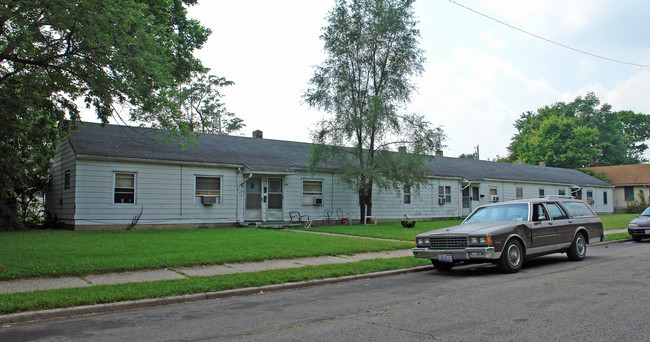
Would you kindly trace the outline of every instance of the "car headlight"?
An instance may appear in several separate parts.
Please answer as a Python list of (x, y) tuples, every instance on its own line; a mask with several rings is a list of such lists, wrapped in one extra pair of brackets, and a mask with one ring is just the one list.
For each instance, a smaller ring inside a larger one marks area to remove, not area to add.
[(639, 227), (639, 225), (635, 223), (630, 223), (628, 226), (628, 227), (635, 228)]
[(487, 235), (489, 236), (470, 236), (469, 239), (469, 244), (472, 245), (487, 245), (492, 243), (491, 238), (491, 236)]
[(419, 246), (426, 246), (430, 243), (429, 242), (428, 238), (416, 238), (416, 245)]

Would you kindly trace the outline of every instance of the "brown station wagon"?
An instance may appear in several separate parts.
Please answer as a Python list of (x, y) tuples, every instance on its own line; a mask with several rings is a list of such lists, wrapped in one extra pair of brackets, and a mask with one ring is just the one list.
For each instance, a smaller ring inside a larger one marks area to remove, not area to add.
[(605, 240), (602, 222), (586, 203), (580, 200), (563, 198), (541, 198), (537, 199), (520, 200), (484, 205), (477, 208), (459, 225), (435, 230), (417, 235), (416, 246), (413, 250), (415, 258), (428, 258), (439, 271), (449, 271), (455, 265), (473, 263), (496, 263), (503, 272), (512, 273), (519, 271), (525, 259), (552, 253), (566, 253), (570, 260), (579, 261), (585, 258), (588, 243)]

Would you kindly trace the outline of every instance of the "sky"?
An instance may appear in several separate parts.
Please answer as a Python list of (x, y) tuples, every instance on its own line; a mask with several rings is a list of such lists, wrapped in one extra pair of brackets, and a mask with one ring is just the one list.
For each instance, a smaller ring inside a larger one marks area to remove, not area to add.
[[(592, 91), (604, 103), (609, 103), (614, 111), (627, 110), (650, 114), (650, 67), (629, 65), (591, 56), (596, 55), (633, 64), (650, 65), (650, 46), (647, 34), (650, 30), (650, 3), (646, 0), (546, 0), (524, 1), (518, 0), (454, 1), (477, 12), (447, 0), (419, 0), (413, 5), (421, 36), (420, 45), (426, 56), (425, 73), (412, 79), (418, 88), (406, 111), (423, 115), (432, 124), (442, 127), (448, 138), (443, 155), (455, 157), (463, 153), (473, 153), (477, 145), (483, 160), (507, 156), (507, 147), (516, 131), (512, 125), (522, 113), (558, 102), (569, 102)], [(263, 130), (266, 139), (311, 142), (310, 132), (320, 119), (329, 118), (329, 114), (311, 108), (301, 100), (315, 67), (324, 61), (323, 43), (319, 37), (327, 23), (325, 18), (334, 5), (334, 0), (248, 0), (244, 1), (200, 0), (199, 4), (190, 8), (187, 15), (213, 30), (212, 34), (203, 48), (195, 53), (213, 74), (233, 81), (235, 85), (221, 89), (227, 110), (244, 120), (246, 127), (239, 133), (249, 137), (255, 129)], [(559, 44), (589, 53), (581, 53), (558, 45)], [(529, 35), (520, 30), (543, 37), (546, 41)], [(511, 26), (507, 26), (484, 16), (494, 18)], [(650, 159), (650, 150), (644, 156)]]

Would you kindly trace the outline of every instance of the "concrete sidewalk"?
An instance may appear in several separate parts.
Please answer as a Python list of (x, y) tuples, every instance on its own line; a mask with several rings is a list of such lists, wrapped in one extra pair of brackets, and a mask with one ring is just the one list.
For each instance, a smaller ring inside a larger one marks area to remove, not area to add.
[(197, 276), (209, 276), (238, 273), (253, 272), (276, 269), (284, 269), (329, 264), (335, 264), (382, 258), (399, 258), (413, 255), (411, 249), (399, 250), (351, 255), (325, 256), (255, 262), (205, 266), (182, 267), (173, 269), (165, 269), (91, 275), (84, 277), (36, 278), (8, 281), (0, 281), (0, 294), (5, 293), (28, 292), (38, 290), (48, 290), (65, 288), (86, 287), (98, 285), (103, 285), (164, 280), (180, 279)]

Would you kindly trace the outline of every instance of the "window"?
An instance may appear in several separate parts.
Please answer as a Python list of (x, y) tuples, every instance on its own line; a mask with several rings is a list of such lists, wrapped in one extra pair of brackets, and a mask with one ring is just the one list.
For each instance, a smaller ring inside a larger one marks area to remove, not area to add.
[(523, 197), (523, 188), (521, 187), (516, 187), (516, 199), (522, 199)]
[(322, 181), (308, 180), (303, 180), (303, 196), (302, 205), (315, 205), (320, 200), (320, 205), (322, 205), (322, 193), (323, 185)]
[(135, 203), (135, 173), (119, 173), (115, 172), (114, 175), (114, 203)]
[(593, 191), (587, 191), (586, 195), (587, 197), (587, 202), (588, 204), (593, 205), (594, 202), (593, 197)]
[(283, 179), (271, 178), (268, 181), (269, 186), (269, 190), (268, 197), (269, 195), (269, 200), (268, 209), (282, 209), (283, 183)]
[(533, 207), (533, 212), (532, 221), (542, 221), (549, 220), (549, 217), (546, 211), (546, 210), (542, 204), (534, 204)]
[[(221, 204), (220, 197), (220, 177), (195, 176), (195, 203), (201, 203), (204, 201), (208, 202), (213, 199), (209, 197), (214, 197), (214, 204)], [(203, 197), (206, 197), (207, 200), (204, 200)]]
[(629, 201), (634, 199), (634, 188), (631, 186), (625, 186), (624, 189), (624, 197), (626, 201)]
[(403, 193), (404, 191), (403, 198), (403, 203), (408, 204), (412, 203), (411, 202), (411, 195), (410, 186), (404, 186)]
[(64, 187), (65, 189), (69, 189), (71, 185), (71, 170), (66, 170), (64, 173)]
[(606, 191), (604, 191), (603, 194), (603, 204), (606, 204), (604, 205), (608, 204), (608, 199), (607, 195), (608, 195)]
[(545, 197), (545, 189), (539, 189), (539, 198), (541, 198)]
[(562, 196), (565, 195), (565, 190), (563, 189), (559, 189), (558, 191), (558, 195)]
[(547, 206), (551, 216), (553, 220), (555, 220), (568, 219), (568, 215), (566, 215), (562, 209), (555, 203), (548, 203)]
[(562, 202), (562, 203), (573, 216), (574, 217), (595, 217), (596, 215), (587, 205), (582, 202)]
[(440, 204), (444, 200), (445, 203), (450, 203), (451, 201), (451, 187), (449, 186), (439, 186), (438, 192), (439, 202)]

